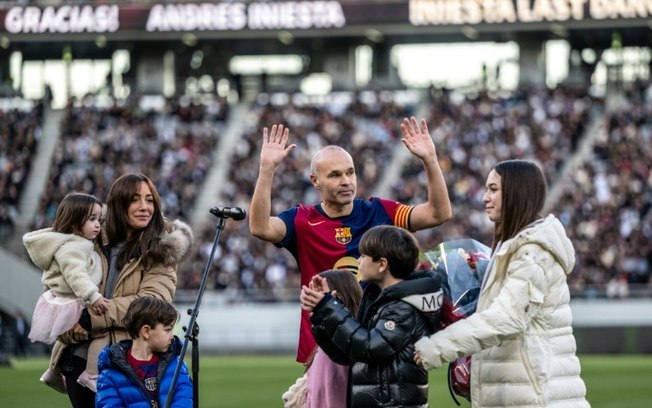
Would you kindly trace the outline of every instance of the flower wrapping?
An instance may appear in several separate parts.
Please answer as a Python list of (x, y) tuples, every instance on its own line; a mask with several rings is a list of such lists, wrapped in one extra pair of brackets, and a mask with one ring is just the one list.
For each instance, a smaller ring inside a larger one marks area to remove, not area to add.
[[(456, 321), (466, 318), (475, 312), (480, 291), (486, 270), (490, 260), (491, 249), (485, 245), (472, 239), (458, 239), (460, 240), (447, 241), (430, 250), (423, 253), (421, 266), (431, 268), (445, 276), (447, 285), (442, 313), (441, 329)], [(471, 356), (466, 356), (458, 359), (449, 365), (448, 375), (449, 389), (455, 402), (460, 405), (454, 395), (460, 396), (470, 401), (470, 376)]]

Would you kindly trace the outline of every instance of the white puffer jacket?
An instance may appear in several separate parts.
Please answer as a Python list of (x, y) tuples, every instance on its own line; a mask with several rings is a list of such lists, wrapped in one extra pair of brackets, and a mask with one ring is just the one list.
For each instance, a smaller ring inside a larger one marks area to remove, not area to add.
[(571, 325), (572, 319), (566, 275), (570, 273), (575, 263), (573, 247), (558, 219), (551, 215), (527, 227), (515, 237), (503, 243), (494, 255), (489, 277), (481, 292), (476, 312), (471, 316), (419, 341), (415, 345), (426, 368), (436, 368), (461, 356), (472, 354), (471, 395), (472, 407), (590, 407), (585, 398), (586, 388), (580, 376), (580, 363), (576, 355), (576, 344)]

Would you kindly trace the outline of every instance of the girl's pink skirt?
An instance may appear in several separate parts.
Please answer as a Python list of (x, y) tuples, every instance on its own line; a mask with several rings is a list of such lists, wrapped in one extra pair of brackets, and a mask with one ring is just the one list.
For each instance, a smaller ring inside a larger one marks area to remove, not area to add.
[(57, 336), (71, 329), (79, 321), (82, 311), (85, 307), (84, 303), (77, 298), (57, 296), (51, 290), (47, 290), (38, 298), (33, 315), (31, 330), (28, 336), (32, 342), (42, 342), (48, 344), (53, 344)]

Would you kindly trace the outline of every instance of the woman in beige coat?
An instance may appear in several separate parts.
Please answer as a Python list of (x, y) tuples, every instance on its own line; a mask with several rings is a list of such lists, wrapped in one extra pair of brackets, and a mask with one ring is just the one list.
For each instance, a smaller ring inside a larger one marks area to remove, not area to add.
[(109, 299), (107, 312), (101, 316), (88, 310), (83, 313), (79, 323), (65, 336), (61, 336), (55, 347), (59, 352), (59, 358), (52, 363), (59, 366), (66, 379), (67, 392), (73, 408), (88, 408), (94, 406), (95, 393), (76, 382), (85, 365), (89, 352), (100, 352), (88, 349), (88, 338), (106, 336), (111, 344), (128, 337), (122, 319), (131, 302), (138, 297), (151, 296), (171, 302), (175, 294), (177, 279), (176, 272), (179, 261), (189, 252), (193, 241), (191, 228), (180, 221), (170, 222), (163, 217), (159, 196), (152, 181), (142, 174), (126, 174), (114, 181), (108, 193), (106, 219), (103, 230), (103, 242), (101, 248), (103, 268), (103, 276), (99, 290)]
[(575, 260), (573, 247), (558, 219), (551, 215), (544, 218), (540, 216), (546, 195), (546, 183), (542, 170), (532, 162), (520, 160), (509, 160), (497, 164), (487, 178), (484, 197), (485, 209), (490, 220), (495, 223), (492, 256), (481, 291), (476, 312), (466, 319), (455, 323), (429, 337), (424, 337), (416, 343), (415, 361), (429, 369), (439, 367), (460, 357), (472, 354), (471, 375), (471, 401), (473, 407), (590, 407), (585, 398), (586, 388), (580, 376), (580, 363), (576, 355), (576, 343), (573, 334), (569, 290), (566, 279), (573, 269)]

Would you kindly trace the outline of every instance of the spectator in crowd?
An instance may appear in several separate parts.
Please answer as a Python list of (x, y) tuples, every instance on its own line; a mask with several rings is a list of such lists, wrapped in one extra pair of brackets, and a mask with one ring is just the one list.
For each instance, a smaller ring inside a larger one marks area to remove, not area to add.
[[(178, 337), (173, 335), (174, 325), (178, 319), (178, 313), (172, 303), (152, 297), (146, 296), (135, 300), (130, 304), (123, 320), (125, 328), (131, 339), (122, 341), (104, 349), (99, 357), (100, 376), (98, 380), (99, 389), (96, 395), (96, 408), (113, 407), (136, 408), (144, 406), (151, 407), (165, 407), (169, 391), (174, 386), (170, 408), (191, 408), (193, 404), (193, 388), (186, 364), (180, 358), (182, 344)], [(180, 363), (181, 365), (176, 383), (172, 384), (175, 371)]]
[(21, 311), (16, 311), (14, 318), (14, 355), (19, 356), (26, 356), (28, 341), (29, 343), (28, 337), (30, 329), (30, 326), (25, 317)]
[(351, 364), (348, 389), (348, 407), (418, 407), (427, 406), (428, 396), (428, 375), (426, 370), (416, 365), (412, 357), (415, 342), (422, 336), (431, 334), (438, 329), (441, 318), (441, 300), (443, 296), (443, 277), (432, 271), (415, 271), (419, 255), (419, 246), (414, 236), (402, 228), (386, 225), (370, 228), (363, 236), (360, 242), (359, 276), (366, 283), (357, 320), (331, 290), (323, 278), (314, 276), (309, 286), (302, 287), (301, 298), (302, 308), (311, 312), (312, 331), (319, 346), (334, 362)]
[(0, 355), (2, 355), (4, 351), (5, 343), (4, 334), (5, 336), (5, 328), (4, 319), (1, 313), (0, 316)]
[(0, 108), (0, 164), (0, 244), (6, 244), (15, 229), (18, 212), (18, 202), (27, 182), (32, 164), (32, 160), (35, 156), (42, 130), (41, 105), (35, 104), (30, 111), (16, 108), (7, 110)]
[[(367, 230), (376, 225), (396, 225), (413, 231), (434, 227), (448, 220), (452, 213), (446, 185), (438, 160), (434, 143), (429, 133), (426, 121), (422, 119), (421, 124), (413, 117), (402, 122), (401, 127), (404, 144), (412, 154), (420, 159), (426, 172), (428, 183), (427, 202), (410, 206), (394, 201), (378, 198), (356, 199), (357, 187), (356, 171), (350, 154), (339, 146), (328, 146), (317, 152), (310, 163), (310, 180), (313, 186), (320, 193), (321, 203), (314, 205), (301, 205), (284, 211), (276, 217), (271, 215), (271, 198), (274, 175), (282, 161), (297, 146), (293, 144), (287, 145), (290, 130), (281, 125), (273, 125), (271, 129), (263, 128), (263, 143), (260, 155), (259, 174), (250, 206), (249, 226), (252, 235), (289, 250), (296, 259), (301, 275), (301, 285), (307, 285), (316, 274), (323, 270), (349, 268), (356, 269), (359, 240)], [(310, 331), (309, 314), (304, 310), (302, 314), (297, 361), (304, 363), (315, 348), (315, 343)]]
[(176, 271), (179, 262), (190, 250), (193, 240), (191, 228), (180, 221), (171, 222), (164, 218), (158, 193), (150, 179), (142, 174), (126, 174), (113, 181), (107, 199), (107, 210), (102, 239), (103, 280), (99, 290), (109, 299), (107, 312), (103, 315), (96, 315), (84, 310), (78, 323), (54, 345), (59, 358), (53, 358), (53, 365), (59, 366), (66, 379), (67, 392), (73, 408), (83, 408), (94, 407), (96, 394), (75, 382), (86, 366), (89, 338), (108, 334), (111, 344), (127, 338), (127, 334), (123, 321), (124, 315), (132, 301), (140, 297), (149, 296), (171, 302), (175, 294), (177, 281)]
[(15, 223), (13, 215), (11, 214), (11, 210), (9, 206), (0, 202), (0, 242), (6, 242), (13, 233), (15, 229)]
[(462, 356), (473, 355), (471, 367), (471, 402), (474, 407), (545, 406), (590, 407), (585, 398), (586, 388), (580, 376), (580, 362), (576, 355), (576, 342), (572, 332), (572, 317), (567, 276), (572, 271), (575, 261), (575, 250), (561, 223), (554, 215), (541, 216), (546, 195), (546, 182), (543, 172), (534, 162), (522, 160), (509, 160), (498, 163), (488, 175), (485, 185), (484, 200), (487, 216), (495, 225), (491, 258), (484, 278), (475, 313), (416, 343), (415, 361), (428, 369), (437, 368)]

